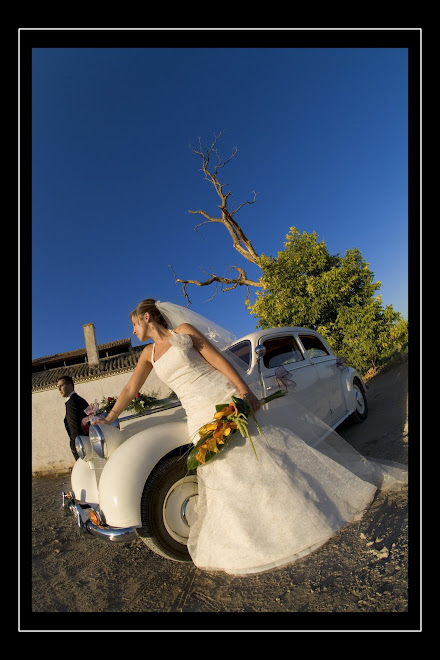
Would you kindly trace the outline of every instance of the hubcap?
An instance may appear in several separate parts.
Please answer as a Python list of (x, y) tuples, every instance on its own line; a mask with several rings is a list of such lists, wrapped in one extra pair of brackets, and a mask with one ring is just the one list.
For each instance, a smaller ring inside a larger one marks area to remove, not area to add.
[(163, 505), (163, 518), (164, 524), (169, 534), (178, 542), (186, 545), (189, 535), (190, 526), (194, 523), (197, 516), (196, 511), (196, 506), (198, 494), (198, 487), (196, 475), (190, 475), (175, 483), (168, 492)]
[(356, 403), (357, 409), (359, 413), (363, 414), (365, 410), (365, 404), (363, 395), (359, 388), (360, 387), (355, 386), (355, 391)]

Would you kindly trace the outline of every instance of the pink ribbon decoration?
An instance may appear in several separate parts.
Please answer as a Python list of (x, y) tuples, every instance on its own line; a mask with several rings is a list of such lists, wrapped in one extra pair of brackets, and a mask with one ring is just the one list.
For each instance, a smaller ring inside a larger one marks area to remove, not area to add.
[(295, 390), (297, 384), (291, 377), (289, 372), (282, 365), (275, 370), (275, 377), (279, 386), (285, 386), (286, 392), (288, 388)]
[(87, 416), (81, 420), (81, 425), (84, 431), (88, 434), (89, 424), (95, 417), (103, 417), (103, 415), (99, 414), (99, 404), (95, 399), (95, 403), (88, 406), (84, 411)]

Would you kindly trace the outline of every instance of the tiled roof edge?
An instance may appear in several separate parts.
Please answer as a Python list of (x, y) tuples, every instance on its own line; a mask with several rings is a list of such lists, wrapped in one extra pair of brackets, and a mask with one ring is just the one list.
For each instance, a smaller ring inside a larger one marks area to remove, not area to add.
[[(87, 354), (86, 346), (82, 348), (73, 350), (61, 353), (58, 353), (33, 359), (32, 362), (33, 365), (41, 362), (53, 360), (58, 360), (64, 359), (78, 355)], [(109, 349), (120, 345), (131, 344), (131, 338), (125, 338), (127, 339), (115, 340), (115, 341), (97, 345), (97, 351)]]
[[(102, 372), (86, 377), (75, 377), (74, 379), (75, 385), (78, 384), (95, 380), (99, 380), (103, 378), (107, 378), (112, 376), (130, 372), (133, 371), (136, 365), (130, 368), (122, 368), (120, 369), (102, 373)], [(32, 386), (32, 393), (35, 393), (57, 389), (56, 383), (52, 382), (42, 386)], [(66, 373), (63, 375), (72, 375)]]
[(32, 374), (32, 392), (54, 389), (59, 378), (65, 375), (69, 375), (73, 378), (75, 383), (97, 380), (101, 378), (128, 372), (133, 371), (136, 366), (142, 350), (138, 350), (128, 354), (101, 359), (98, 365), (91, 366), (87, 362), (82, 364), (56, 368), (49, 370), (36, 372)]

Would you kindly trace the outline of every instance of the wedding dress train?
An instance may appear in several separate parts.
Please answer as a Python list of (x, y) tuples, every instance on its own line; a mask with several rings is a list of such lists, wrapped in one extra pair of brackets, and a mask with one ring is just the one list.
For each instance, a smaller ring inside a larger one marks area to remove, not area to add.
[[(191, 526), (188, 549), (194, 564), (204, 570), (220, 570), (233, 574), (257, 573), (287, 564), (321, 546), (346, 523), (360, 518), (373, 499), (378, 488), (397, 489), (407, 482), (407, 468), (401, 465), (367, 460), (325, 424), (296, 403), (294, 393), (288, 393), (289, 401), (278, 399), (262, 407), (256, 414), (262, 436), (250, 420), (249, 427), (257, 454), (256, 458), (249, 441), (235, 433), (228, 446), (213, 459), (197, 469), (199, 491), (196, 522)], [(229, 403), (231, 395), (238, 394), (229, 380), (207, 362), (193, 346), (191, 336), (172, 332), (169, 349), (156, 361), (152, 360), (157, 376), (176, 393), (187, 414), (189, 438), (195, 443), (199, 440), (197, 430), (212, 419), (216, 404)]]

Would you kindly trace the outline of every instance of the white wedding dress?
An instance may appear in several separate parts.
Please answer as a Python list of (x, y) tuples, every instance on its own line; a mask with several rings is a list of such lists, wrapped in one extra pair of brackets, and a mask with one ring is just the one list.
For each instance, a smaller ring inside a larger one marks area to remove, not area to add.
[[(263, 435), (259, 435), (253, 421), (248, 421), (258, 459), (248, 441), (235, 432), (226, 448), (204, 465), (197, 469), (199, 491), (196, 522), (191, 526), (188, 547), (193, 562), (199, 568), (212, 571), (221, 570), (231, 574), (257, 573), (287, 564), (317, 549), (346, 523), (360, 518), (373, 499), (377, 488), (398, 488), (407, 482), (407, 470), (405, 466), (372, 462), (359, 454), (334, 431), (296, 404), (294, 391), (286, 406), (285, 396), (262, 407), (256, 414)], [(155, 362), (153, 349), (152, 362), (158, 377), (175, 392), (187, 414), (189, 438), (194, 444), (199, 440), (198, 429), (212, 419), (216, 404), (229, 403), (231, 395), (238, 394), (230, 381), (207, 362), (193, 346), (190, 336), (171, 331), (170, 348)]]

